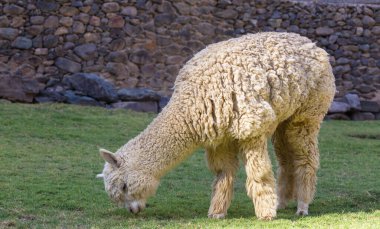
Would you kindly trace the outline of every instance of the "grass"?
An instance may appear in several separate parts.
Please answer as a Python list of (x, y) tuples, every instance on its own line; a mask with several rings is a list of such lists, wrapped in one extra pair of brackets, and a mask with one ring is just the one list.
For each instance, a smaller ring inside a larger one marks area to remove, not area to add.
[[(324, 123), (320, 136), (321, 168), (318, 174), (319, 178), (318, 189), (314, 203), (310, 207), (310, 217), (298, 217), (294, 215), (296, 206), (293, 202), (288, 209), (278, 211), (278, 219), (268, 222), (258, 221), (254, 215), (252, 203), (246, 195), (244, 187), (245, 179), (244, 171), (240, 169), (235, 187), (235, 196), (226, 219), (222, 220), (207, 219), (207, 213), (213, 177), (206, 167), (203, 153), (200, 149), (178, 167), (163, 178), (156, 196), (148, 200), (149, 207), (137, 216), (132, 215), (124, 209), (119, 209), (110, 202), (106, 194), (101, 180), (95, 179), (95, 175), (102, 170), (103, 162), (96, 151), (100, 146), (113, 151), (137, 134), (151, 121), (154, 115), (104, 109), (100, 108), (71, 106), (58, 104), (46, 105), (0, 104), (0, 228), (137, 228), (246, 228), (250, 227), (263, 228), (380, 228), (380, 142), (378, 138), (380, 127), (380, 121), (363, 122), (328, 121)], [(272, 158), (274, 151), (270, 148)]]

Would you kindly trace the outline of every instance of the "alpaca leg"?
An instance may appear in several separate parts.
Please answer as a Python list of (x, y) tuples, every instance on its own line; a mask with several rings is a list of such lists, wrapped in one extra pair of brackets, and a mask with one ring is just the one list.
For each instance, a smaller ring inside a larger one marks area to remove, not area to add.
[(320, 126), (323, 117), (322, 115), (314, 119), (309, 118), (295, 118), (287, 124), (285, 135), (287, 139), (288, 146), (292, 152), (294, 172), (295, 188), (295, 193), (298, 204), (296, 215), (308, 215), (308, 207), (314, 196), (316, 188), (317, 175), (316, 176), (319, 165), (319, 160), (318, 141), (317, 137), (319, 132)]
[(319, 153), (317, 145), (317, 135), (313, 136), (307, 136), (304, 140), (304, 152), (297, 154), (296, 152), (294, 161), (295, 167), (296, 189), (297, 187), (296, 196), (298, 204), (296, 215), (308, 215), (308, 208), (310, 203), (314, 197), (315, 191), (316, 190), (317, 172), (319, 165)]
[(207, 149), (206, 155), (209, 168), (216, 175), (215, 179), (213, 183), (213, 188), (211, 201), (210, 206), (208, 213), (208, 218), (215, 218), (219, 219), (225, 217), (227, 213), (227, 209), (229, 208), (233, 194), (233, 188), (234, 178), (239, 165), (239, 162), (237, 156), (237, 151), (233, 147), (229, 146), (220, 146), (215, 149)]
[(295, 184), (294, 173), (293, 156), (291, 151), (288, 146), (289, 145), (285, 136), (286, 123), (281, 123), (277, 128), (272, 138), (273, 145), (275, 150), (278, 163), (277, 178), (277, 190), (278, 202), (277, 209), (281, 209), (286, 208), (288, 201), (295, 198)]
[(244, 160), (247, 176), (246, 187), (248, 196), (252, 199), (255, 209), (256, 216), (260, 219), (270, 220), (276, 217), (276, 210), (277, 198), (275, 192), (275, 181), (272, 169), (270, 160), (267, 149), (267, 139), (263, 137), (263, 138), (247, 143), (242, 143), (242, 156)]

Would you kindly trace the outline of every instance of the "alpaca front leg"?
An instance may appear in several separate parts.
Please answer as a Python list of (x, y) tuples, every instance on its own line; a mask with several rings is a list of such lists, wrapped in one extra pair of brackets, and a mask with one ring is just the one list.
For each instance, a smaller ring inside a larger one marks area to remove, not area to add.
[(239, 164), (236, 151), (234, 150), (234, 146), (220, 146), (213, 149), (207, 149), (206, 153), (208, 165), (211, 171), (216, 174), (215, 179), (213, 183), (213, 188), (211, 201), (210, 206), (208, 213), (208, 218), (214, 218), (219, 219), (224, 218), (227, 214), (227, 209), (229, 208), (233, 194), (233, 190), (234, 178)]
[(246, 187), (248, 196), (252, 199), (255, 209), (256, 216), (260, 219), (265, 220), (270, 220), (276, 217), (277, 197), (275, 193), (275, 181), (273, 173), (269, 156), (267, 150), (267, 142), (265, 138), (258, 141), (251, 142), (247, 144), (243, 144), (242, 151), (246, 171), (247, 175)]

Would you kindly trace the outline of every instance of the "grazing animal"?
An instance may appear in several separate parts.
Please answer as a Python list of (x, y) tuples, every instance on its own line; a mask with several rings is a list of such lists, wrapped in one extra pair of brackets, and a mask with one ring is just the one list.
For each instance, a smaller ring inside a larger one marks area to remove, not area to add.
[[(144, 131), (124, 145), (115, 154), (103, 149), (99, 151), (106, 162), (103, 171), (99, 176), (104, 178), (105, 188), (111, 199), (135, 213), (144, 209), (147, 198), (155, 193), (161, 177), (191, 154), (198, 147), (204, 147), (209, 168), (216, 175), (213, 185), (211, 202), (208, 214), (210, 218), (225, 218), (233, 193), (233, 182), (239, 163), (239, 157), (243, 161), (247, 175), (246, 190), (254, 205), (256, 216), (260, 219), (270, 220), (276, 216), (276, 209), (285, 207), (289, 200), (296, 199), (298, 203), (297, 215), (308, 215), (308, 207), (314, 196), (316, 183), (316, 173), (319, 166), (319, 156), (317, 138), (321, 123), (335, 94), (334, 78), (327, 53), (318, 47), (308, 39), (297, 34), (268, 32), (247, 35), (210, 45), (191, 58), (180, 71), (176, 80), (174, 92), (168, 104)], [(279, 165), (276, 195), (275, 180), (267, 148), (267, 140), (271, 135)]]

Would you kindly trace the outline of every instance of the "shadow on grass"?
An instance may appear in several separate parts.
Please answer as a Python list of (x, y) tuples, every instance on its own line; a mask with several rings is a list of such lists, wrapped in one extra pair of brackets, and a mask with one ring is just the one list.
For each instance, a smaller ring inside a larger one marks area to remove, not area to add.
[[(369, 213), (380, 209), (380, 192), (376, 191), (372, 191), (364, 195), (354, 195), (346, 197), (339, 197), (328, 199), (318, 199), (313, 202), (310, 207), (309, 210), (310, 215), (306, 217), (318, 217), (330, 214), (343, 214), (363, 212)], [(125, 219), (148, 220), (182, 220), (205, 219), (207, 218), (208, 203), (195, 203), (199, 208), (194, 210), (194, 206), (176, 205), (177, 201), (173, 201), (176, 207), (172, 207), (160, 201), (155, 202), (157, 203), (152, 204), (146, 209), (138, 215), (134, 215), (130, 213), (125, 209), (113, 209), (106, 214), (110, 217), (121, 217)], [(256, 219), (254, 212), (253, 206), (250, 202), (231, 206), (226, 219)], [(279, 210), (276, 219), (284, 219), (294, 221), (304, 218), (295, 215), (296, 209), (296, 204), (293, 200), (286, 209)], [(161, 205), (165, 204), (164, 209)]]
[(347, 136), (355, 138), (364, 139), (380, 140), (380, 134), (348, 134)]
[[(365, 212), (369, 213), (380, 209), (380, 192), (373, 191), (365, 195), (350, 195), (347, 197), (339, 197), (327, 199), (317, 199), (313, 201), (309, 208), (309, 215), (306, 217), (318, 217), (330, 214), (335, 214)], [(285, 219), (294, 221), (302, 218), (302, 217), (295, 215), (296, 209), (296, 201), (291, 201), (286, 209), (282, 209), (277, 211), (277, 219)], [(228, 218), (250, 218), (254, 216), (253, 209), (251, 212), (241, 211), (238, 209), (230, 209), (229, 213)]]

